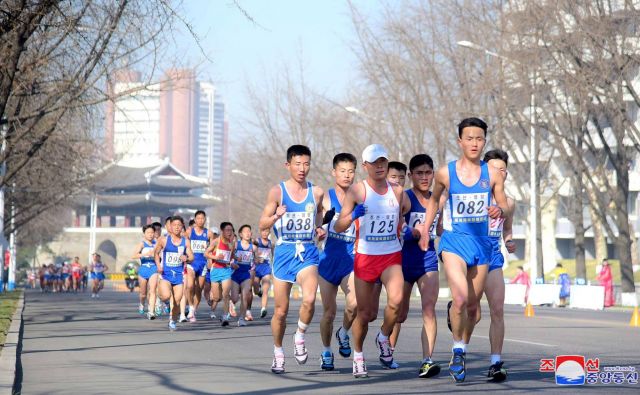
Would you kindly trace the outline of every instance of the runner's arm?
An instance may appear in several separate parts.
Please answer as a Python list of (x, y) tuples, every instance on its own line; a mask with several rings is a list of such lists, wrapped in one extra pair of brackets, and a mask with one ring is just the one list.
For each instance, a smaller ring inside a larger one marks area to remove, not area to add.
[(346, 192), (340, 215), (338, 219), (334, 225), (334, 229), (337, 233), (341, 233), (345, 231), (350, 227), (354, 220), (352, 218), (352, 214), (355, 207), (358, 204), (356, 194), (356, 187), (361, 184), (359, 183), (351, 186)]
[(286, 211), (286, 206), (280, 206), (279, 203), (281, 191), (279, 186), (273, 186), (268, 194), (267, 202), (263, 210), (263, 212), (259, 222), (259, 229), (269, 229), (283, 216)]
[(143, 242), (139, 242), (141, 243), (138, 243), (131, 258), (132, 259), (139, 259), (142, 257), (142, 253), (141, 253), (144, 246)]
[(154, 251), (154, 260), (155, 260), (158, 271), (158, 272), (162, 272), (162, 268), (161, 253), (163, 249), (165, 246), (165, 242), (166, 238), (164, 237), (160, 237), (157, 241)]
[[(326, 231), (322, 228), (323, 222), (323, 205), (318, 205), (316, 209), (316, 213), (314, 225), (315, 225), (315, 230), (319, 241), (323, 240), (326, 236)], [(316, 198), (316, 201), (324, 201), (324, 191), (320, 188), (314, 188), (314, 194)]]
[(498, 174), (498, 170), (490, 166), (489, 167), (490, 179), (493, 180), (493, 187), (492, 192), (497, 205), (488, 207), (487, 212), (490, 218), (497, 218), (501, 217), (506, 218), (506, 214), (508, 210), (508, 204), (506, 195), (504, 189), (504, 180), (500, 174)]
[(507, 198), (508, 209), (505, 215), (506, 215), (505, 220), (503, 224), (503, 239), (506, 247), (509, 253), (514, 253), (516, 250), (516, 246), (513, 240), (512, 230), (513, 218), (515, 207), (515, 203), (513, 199)]
[[(425, 219), (425, 224), (432, 224), (435, 218), (441, 197), (446, 186), (446, 179), (448, 178), (447, 167), (438, 170), (434, 178), (434, 184), (432, 193), (427, 203)], [(427, 226), (425, 226), (426, 231), (421, 232), (420, 247), (425, 252), (428, 248), (430, 237)]]

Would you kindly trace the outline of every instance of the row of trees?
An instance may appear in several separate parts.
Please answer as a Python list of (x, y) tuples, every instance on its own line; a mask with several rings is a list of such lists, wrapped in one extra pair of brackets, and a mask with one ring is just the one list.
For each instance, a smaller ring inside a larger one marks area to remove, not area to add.
[[(375, 141), (384, 143), (397, 159), (406, 161), (415, 153), (428, 151), (440, 166), (456, 154), (455, 123), (469, 115), (483, 116), (492, 126), (488, 145), (506, 149), (514, 159), (510, 167), (512, 192), (522, 206), (527, 206), (530, 194), (529, 180), (530, 130), (535, 128), (538, 182), (534, 191), (542, 198), (537, 220), (544, 211), (560, 205), (569, 215), (575, 231), (575, 250), (578, 277), (586, 278), (584, 233), (593, 229), (597, 259), (607, 257), (606, 238), (614, 241), (620, 263), (623, 293), (634, 293), (632, 264), (637, 258), (633, 225), (629, 223), (629, 203), (635, 195), (629, 190), (630, 169), (637, 164), (640, 136), (636, 123), (640, 97), (640, 46), (639, 37), (640, 8), (632, 1), (470, 1), (408, 0), (389, 3), (382, 14), (367, 18), (353, 5), (350, 10), (355, 34), (352, 47), (359, 61), (359, 77), (341, 98), (328, 98), (305, 83), (304, 69), (287, 68), (262, 87), (248, 87), (253, 112), (246, 123), (248, 130), (262, 132), (254, 149), (244, 146), (233, 166), (249, 174), (240, 183), (235, 175), (227, 187), (231, 194), (246, 192), (248, 185), (265, 193), (272, 182), (283, 176), (284, 151), (290, 143), (304, 143), (312, 147), (314, 167), (312, 177), (320, 185), (330, 185), (330, 157), (341, 151), (359, 153), (364, 146)], [(228, 211), (239, 212), (244, 222), (254, 223), (262, 204), (247, 205), (235, 200)], [(553, 249), (544, 249), (545, 259), (556, 260)], [(537, 243), (542, 252), (542, 230), (538, 225)], [(541, 255), (538, 273), (544, 273)], [(461, 46), (463, 40), (474, 44)]]
[(117, 69), (127, 66), (143, 70), (147, 81), (152, 81), (159, 58), (167, 64), (166, 49), (172, 33), (181, 20), (176, 12), (177, 2), (162, 0), (84, 0), (80, 1), (42, 0), (35, 1), (9, 0), (0, 2), (0, 125), (3, 145), (0, 160), (6, 170), (0, 176), (0, 186), (5, 192), (4, 230), (6, 235), (15, 230), (19, 232), (19, 240), (25, 244), (40, 244), (66, 225), (66, 217), (61, 214), (72, 196), (90, 185), (97, 170), (106, 163), (102, 148), (96, 145), (104, 131), (104, 102), (116, 99), (109, 89), (111, 77)]

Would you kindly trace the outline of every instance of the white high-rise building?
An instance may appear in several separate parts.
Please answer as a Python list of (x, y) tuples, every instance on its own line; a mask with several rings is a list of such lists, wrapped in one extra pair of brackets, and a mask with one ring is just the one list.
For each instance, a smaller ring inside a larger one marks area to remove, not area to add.
[(211, 82), (200, 82), (198, 96), (198, 135), (194, 142), (197, 144), (194, 151), (196, 155), (193, 160), (194, 175), (208, 179), (215, 183), (222, 183), (226, 153), (227, 131), (227, 122), (225, 105), (220, 95), (216, 93), (216, 88)]

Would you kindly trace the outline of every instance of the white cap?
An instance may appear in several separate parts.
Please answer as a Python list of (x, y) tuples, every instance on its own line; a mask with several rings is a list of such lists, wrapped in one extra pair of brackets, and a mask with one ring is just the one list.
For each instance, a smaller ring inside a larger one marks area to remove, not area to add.
[(378, 144), (371, 144), (364, 149), (362, 153), (362, 158), (364, 162), (374, 163), (377, 159), (382, 158), (389, 159), (387, 151), (382, 145)]

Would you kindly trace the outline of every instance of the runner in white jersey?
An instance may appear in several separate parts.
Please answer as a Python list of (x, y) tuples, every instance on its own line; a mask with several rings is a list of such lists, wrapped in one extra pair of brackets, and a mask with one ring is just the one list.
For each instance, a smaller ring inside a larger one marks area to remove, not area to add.
[(284, 352), (282, 346), (289, 306), (289, 297), (293, 283), (297, 282), (302, 290), (302, 301), (299, 314), (298, 327), (294, 337), (294, 357), (299, 364), (305, 364), (309, 356), (305, 343), (305, 334), (313, 317), (318, 283), (318, 250), (315, 244), (315, 235), (319, 241), (325, 238), (326, 233), (322, 227), (322, 210), (318, 203), (323, 201), (324, 191), (307, 181), (311, 163), (311, 152), (308, 147), (301, 145), (294, 145), (288, 148), (286, 167), (291, 178), (271, 188), (260, 222), (260, 229), (267, 229), (275, 226), (276, 235), (278, 239), (275, 249), (273, 267), (275, 308), (271, 323), (274, 345), (274, 356), (271, 371), (277, 374), (284, 373)]
[[(438, 245), (438, 252), (442, 259), (453, 301), (450, 311), (453, 339), (452, 356), (449, 366), (450, 375), (457, 382), (465, 381), (466, 374), (465, 364), (466, 350), (465, 338), (470, 338), (475, 325), (478, 302), (483, 292), (492, 250), (492, 245), (489, 236), (489, 219), (501, 217), (507, 209), (507, 202), (504, 190), (504, 180), (493, 167), (489, 167), (480, 158), (486, 142), (487, 124), (478, 118), (466, 118), (458, 126), (458, 144), (463, 152), (461, 158), (436, 171), (433, 192), (426, 208), (425, 224), (434, 222), (441, 196), (445, 190), (448, 196), (443, 221), (444, 231)], [(422, 232), (420, 246), (426, 252), (431, 238), (429, 232)], [(491, 196), (495, 197), (497, 205), (491, 206)]]
[(356, 226), (356, 236), (354, 270), (357, 313), (353, 326), (354, 347), (353, 374), (356, 378), (368, 376), (363, 353), (363, 345), (368, 329), (368, 324), (377, 314), (373, 309), (377, 304), (371, 299), (375, 292), (375, 282), (380, 279), (387, 290), (387, 300), (382, 327), (375, 340), (380, 354), (379, 359), (384, 368), (389, 368), (393, 363), (393, 353), (388, 338), (397, 320), (403, 292), (402, 257), (399, 236), (399, 228), (403, 222), (400, 210), (404, 190), (398, 185), (392, 186), (386, 179), (388, 168), (388, 154), (380, 144), (372, 144), (363, 151), (363, 166), (367, 172), (367, 179), (361, 183), (354, 184), (347, 192), (340, 216), (334, 227), (336, 232), (345, 232), (355, 220)]
[(354, 259), (355, 225), (353, 224), (346, 232), (340, 233), (335, 232), (334, 225), (341, 211), (345, 196), (354, 181), (357, 162), (355, 156), (349, 153), (340, 153), (333, 157), (332, 175), (336, 181), (333, 188), (329, 189), (323, 200), (324, 222), (328, 232), (328, 236), (320, 256), (319, 273), (319, 283), (323, 309), (323, 314), (320, 324), (320, 333), (324, 349), (321, 355), (321, 369), (326, 370), (334, 370), (334, 355), (331, 349), (331, 341), (333, 333), (333, 322), (335, 318), (337, 309), (336, 296), (340, 286), (345, 296), (345, 305), (342, 324), (335, 334), (338, 344), (338, 350), (340, 355), (346, 359), (351, 355), (351, 348), (348, 333), (356, 314), (356, 302), (354, 288), (354, 278), (353, 271)]
[[(507, 377), (507, 371), (503, 366), (503, 362), (501, 356), (505, 330), (504, 325), (504, 305), (505, 289), (503, 272), (502, 268), (505, 261), (501, 248), (500, 238), (504, 240), (505, 247), (510, 254), (516, 252), (516, 246), (512, 238), (512, 226), (515, 203), (512, 198), (507, 197), (508, 208), (505, 212), (504, 218), (500, 217), (490, 221), (489, 232), (493, 242), (493, 252), (489, 268), (485, 287), (485, 291), (490, 311), (490, 322), (489, 337), (491, 349), (491, 360), (487, 377), (496, 382), (504, 381)], [(498, 170), (500, 175), (506, 180), (509, 155), (504, 151), (497, 148), (486, 153), (483, 160), (490, 166)], [(478, 300), (478, 306), (476, 322), (481, 321), (480, 304)], [(465, 342), (469, 342), (470, 338), (465, 338)]]

